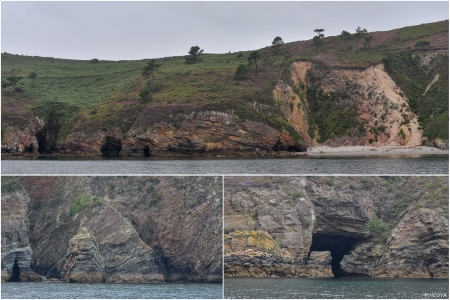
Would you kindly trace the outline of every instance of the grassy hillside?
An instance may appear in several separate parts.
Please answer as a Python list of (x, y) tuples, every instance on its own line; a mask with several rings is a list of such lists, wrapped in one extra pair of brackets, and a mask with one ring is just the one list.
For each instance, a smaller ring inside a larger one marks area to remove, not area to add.
[[(120, 125), (122, 130), (128, 130), (137, 116), (146, 106), (160, 104), (191, 104), (204, 109), (233, 110), (240, 120), (261, 120), (277, 128), (291, 129), (274, 100), (272, 92), (279, 78), (289, 82), (290, 63), (297, 60), (310, 60), (331, 67), (362, 68), (385, 61), (393, 55), (402, 57), (407, 53), (421, 51), (413, 47), (418, 40), (428, 40), (432, 42), (428, 48), (448, 49), (448, 20), (384, 32), (354, 34), (345, 38), (341, 36), (323, 38), (321, 45), (315, 45), (312, 40), (284, 44), (276, 53), (269, 47), (259, 50), (263, 57), (258, 61), (260, 72), (255, 74), (253, 65), (249, 67), (249, 73), (246, 79), (237, 80), (233, 78), (239, 64), (247, 65), (248, 52), (223, 54), (203, 54), (201, 62), (194, 64), (185, 64), (185, 57), (169, 57), (156, 60), (161, 66), (156, 73), (156, 88), (151, 101), (142, 99), (139, 95), (146, 85), (147, 80), (141, 74), (147, 60), (131, 61), (100, 61), (94, 64), (87, 61), (25, 56), (2, 53), (2, 127), (9, 125), (25, 125), (23, 121), (32, 114), (48, 118), (56, 116), (62, 125), (59, 140), (63, 139), (76, 125), (80, 129), (104, 128)], [(446, 113), (448, 119), (448, 62), (445, 76), (441, 76), (438, 83), (439, 91), (430, 93), (437, 104), (433, 109), (422, 109), (425, 99), (414, 101), (415, 111), (422, 115), (423, 126), (431, 136), (448, 138), (448, 132), (436, 131), (434, 127), (442, 127)], [(402, 84), (397, 76), (393, 76), (410, 97), (415, 93), (408, 90), (421, 90), (426, 81), (419, 83)], [(15, 94), (12, 86), (6, 87), (7, 77), (12, 75), (22, 76)], [(395, 72), (402, 72), (408, 79), (414, 76), (415, 68), (404, 70), (399, 67)], [(33, 71), (37, 73), (34, 88), (28, 76)], [(370, 43), (363, 42), (367, 36), (373, 36)], [(447, 93), (443, 92), (445, 87), (447, 83)]]

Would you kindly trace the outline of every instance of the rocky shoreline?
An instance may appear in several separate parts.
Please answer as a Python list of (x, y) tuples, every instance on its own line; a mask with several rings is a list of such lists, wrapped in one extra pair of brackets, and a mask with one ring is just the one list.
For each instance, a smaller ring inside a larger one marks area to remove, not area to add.
[[(223, 152), (219, 154), (215, 153), (204, 153), (194, 152), (189, 154), (176, 152), (159, 152), (155, 153), (151, 156), (131, 155), (131, 157), (154, 158), (173, 157), (194, 157), (217, 158), (248, 157), (293, 157), (302, 156), (306, 157), (331, 156), (395, 156), (403, 155), (405, 156), (418, 155), (449, 155), (449, 150), (436, 147), (426, 146), (411, 147), (391, 146), (380, 147), (364, 146), (344, 146), (338, 147), (318, 146), (310, 148), (305, 152), (273, 151), (264, 151), (264, 150), (240, 152), (235, 151), (231, 152)], [(105, 155), (100, 154), (96, 155), (84, 152), (66, 153), (62, 152), (46, 154), (36, 153), (28, 153), (2, 153), (2, 157), (34, 157), (38, 156), (57, 157), (100, 157)], [(117, 157), (130, 157), (125, 155), (117, 155)]]

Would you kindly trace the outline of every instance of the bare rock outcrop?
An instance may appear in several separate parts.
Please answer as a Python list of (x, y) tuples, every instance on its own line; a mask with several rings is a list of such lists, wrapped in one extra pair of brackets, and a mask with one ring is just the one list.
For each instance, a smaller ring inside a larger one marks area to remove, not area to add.
[(38, 118), (34, 118), (26, 127), (21, 128), (17, 126), (7, 126), (5, 129), (5, 133), (2, 133), (2, 142), (1, 151), (2, 155), (18, 155), (16, 154), (37, 155), (39, 148), (38, 136), (44, 125), (44, 121)]
[(330, 251), (311, 251), (308, 259), (307, 264), (309, 271), (310, 275), (309, 277), (319, 278), (324, 277), (333, 277), (331, 266), (332, 259)]
[(235, 114), (216, 111), (203, 111), (194, 106), (184, 105), (156, 105), (147, 107), (140, 116), (138, 116), (131, 129), (123, 133), (119, 128), (115, 127), (106, 131), (98, 130), (91, 132), (85, 132), (77, 129), (73, 130), (59, 147), (61, 153), (82, 155), (131, 156), (167, 156), (190, 155), (244, 154), (265, 155), (279, 151), (305, 151), (306, 147), (298, 143), (286, 132), (282, 132), (264, 123), (246, 120), (238, 123)]
[[(317, 145), (317, 141), (312, 140), (308, 132), (313, 125), (311, 123), (311, 118), (305, 92), (307, 87), (303, 85), (303, 89), (298, 93), (302, 93), (303, 97), (299, 96), (290, 86), (285, 84), (280, 78), (273, 92), (274, 98), (279, 104), (285, 118), (302, 139), (306, 146), (310, 146)], [(297, 66), (300, 63), (293, 63)]]
[[(183, 280), (183, 281), (222, 282), (222, 256), (221, 185), (220, 178), (187, 177), (22, 177), (19, 180), (30, 196), (31, 208), (28, 215), (30, 243), (33, 253), (31, 257), (31, 268), (36, 274), (51, 279), (61, 279), (73, 282), (89, 282), (140, 283)], [(89, 231), (77, 229), (87, 227)]]
[(358, 112), (358, 118), (365, 128), (366, 133), (362, 136), (352, 133), (352, 139), (332, 139), (324, 142), (333, 146), (339, 146), (345, 141), (346, 145), (401, 146), (417, 146), (421, 144), (422, 132), (419, 125), (418, 118), (411, 110), (408, 99), (405, 94), (384, 69), (384, 64), (378, 64), (361, 71), (362, 70), (322, 69), (319, 65), (311, 68), (313, 76), (316, 78), (314, 84), (320, 87), (324, 95), (339, 94), (343, 98), (339, 100), (341, 104), (354, 107)]
[[(281, 132), (265, 124), (253, 121), (237, 122), (233, 114), (214, 111), (199, 111), (187, 114), (179, 113), (170, 116), (167, 120), (161, 121), (149, 122), (144, 115), (136, 121), (132, 129), (127, 133), (122, 145), (121, 155), (141, 155), (145, 152), (149, 155), (183, 154), (200, 153), (213, 153), (254, 152), (257, 148), (261, 151), (271, 151), (280, 136)], [(158, 108), (149, 107), (149, 114)]]
[(30, 199), (28, 195), (17, 182), (17, 178), (2, 178), (2, 186), (1, 209), (2, 214), (1, 221), (2, 228), (1, 233), (2, 240), (1, 247), (1, 282), (12, 281), (28, 281), (31, 273), (30, 265), (31, 261), (32, 251), (29, 244), (29, 222), (26, 215)]
[(99, 283), (103, 282), (104, 272), (104, 267), (103, 260), (100, 253), (94, 236), (86, 227), (82, 227), (74, 237), (70, 240), (68, 252), (66, 256), (66, 260), (62, 271), (61, 276), (66, 282), (83, 283)]
[(281, 249), (277, 242), (266, 232), (262, 231), (236, 231), (225, 236), (225, 254), (224, 258), (225, 266), (225, 277), (269, 277), (273, 278), (280, 277), (293, 278), (298, 277), (321, 278), (333, 277), (330, 264), (331, 258), (329, 251), (312, 251), (306, 263), (299, 262), (292, 258), (285, 249)]
[(365, 276), (390, 278), (394, 277), (407, 278), (448, 278), (448, 220), (442, 217), (435, 211), (428, 209), (422, 208), (407, 214), (398, 225), (394, 228), (389, 237), (386, 244), (367, 242), (361, 243), (354, 248), (349, 255), (345, 255), (341, 265), (343, 271), (348, 274), (360, 274)]

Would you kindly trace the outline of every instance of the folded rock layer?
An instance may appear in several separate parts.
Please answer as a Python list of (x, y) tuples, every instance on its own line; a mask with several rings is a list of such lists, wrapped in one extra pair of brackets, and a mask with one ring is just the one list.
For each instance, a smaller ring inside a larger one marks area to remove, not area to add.
[[(139, 283), (169, 281), (221, 282), (222, 278), (222, 199), (221, 180), (217, 177), (25, 177), (18, 178), (7, 177), (2, 183), (2, 281), (8, 281), (12, 277), (15, 260), (19, 266), (21, 282), (29, 279), (29, 271), (36, 273), (33, 280), (43, 277), (60, 279), (69, 282), (92, 282)], [(5, 185), (10, 181), (15, 191)]]

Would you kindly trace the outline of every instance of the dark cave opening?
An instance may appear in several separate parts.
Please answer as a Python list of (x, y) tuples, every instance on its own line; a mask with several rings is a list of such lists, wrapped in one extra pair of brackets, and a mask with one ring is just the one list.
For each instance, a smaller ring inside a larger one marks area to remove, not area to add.
[(32, 144), (28, 147), (25, 147), (24, 149), (25, 151), (30, 153), (34, 152), (34, 146)]
[(103, 152), (103, 156), (118, 156), (119, 153), (122, 148), (121, 142), (122, 141), (113, 137), (106, 137), (106, 143), (101, 149), (102, 154)]
[(341, 277), (346, 275), (341, 271), (340, 263), (344, 256), (350, 253), (351, 249), (355, 243), (359, 239), (338, 235), (318, 234), (314, 234), (312, 240), (310, 251), (331, 251), (332, 260), (331, 264), (334, 277)]
[(51, 154), (55, 149), (58, 136), (63, 120), (54, 109), (50, 108), (50, 110), (46, 110), (48, 115), (45, 122), (45, 126), (36, 134), (36, 138), (38, 142), (38, 147), (37, 151), (42, 154)]
[(151, 156), (150, 150), (149, 146), (146, 146), (143, 151), (144, 151), (144, 155), (147, 157)]
[(20, 270), (16, 259), (12, 268), (12, 273), (11, 277), (9, 281), (12, 282), (18, 282), (20, 278)]
[(302, 149), (296, 146), (288, 146), (287, 151), (290, 152), (303, 152)]
[(41, 153), (50, 153), (50, 147), (47, 146), (47, 140), (46, 142), (45, 132), (44, 134), (41, 130), (36, 136), (38, 143), (38, 152)]
[(273, 146), (272, 150), (277, 151), (299, 152), (305, 152), (307, 151), (307, 147), (299, 143), (298, 143), (294, 145), (286, 145), (280, 141), (276, 141), (278, 142)]

